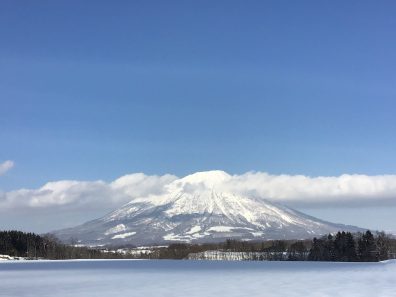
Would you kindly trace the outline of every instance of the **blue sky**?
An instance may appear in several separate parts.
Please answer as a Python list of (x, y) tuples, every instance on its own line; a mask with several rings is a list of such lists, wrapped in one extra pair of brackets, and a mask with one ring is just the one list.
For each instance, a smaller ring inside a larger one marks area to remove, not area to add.
[(183, 175), (202, 170), (221, 169), (234, 174), (240, 174), (250, 170), (292, 174), (336, 176), (346, 173), (358, 173), (370, 175), (396, 174), (396, 54), (396, 5), (394, 1), (122, 1), (111, 4), (107, 1), (0, 1), (0, 161), (13, 160), (15, 167), (0, 178), (0, 190), (7, 191), (23, 188), (36, 188), (51, 180), (112, 180), (127, 173), (136, 172)]

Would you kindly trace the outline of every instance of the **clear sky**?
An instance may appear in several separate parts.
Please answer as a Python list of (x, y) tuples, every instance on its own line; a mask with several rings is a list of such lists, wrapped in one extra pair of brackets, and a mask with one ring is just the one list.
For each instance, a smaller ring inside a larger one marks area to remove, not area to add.
[[(127, 173), (172, 174), (179, 176), (202, 170), (221, 169), (233, 174), (241, 174), (251, 170), (282, 174), (301, 174), (309, 176), (336, 176), (355, 173), (371, 175), (396, 174), (396, 3), (392, 1), (68, 1), (4, 1), (0, 1), (0, 163), (12, 159), (15, 168), (0, 176), (0, 191), (5, 192), (22, 188), (38, 188), (49, 181), (69, 179), (111, 181)], [(338, 216), (332, 210), (313, 210), (311, 214), (322, 213), (327, 220)], [(379, 210), (378, 219), (390, 209)]]

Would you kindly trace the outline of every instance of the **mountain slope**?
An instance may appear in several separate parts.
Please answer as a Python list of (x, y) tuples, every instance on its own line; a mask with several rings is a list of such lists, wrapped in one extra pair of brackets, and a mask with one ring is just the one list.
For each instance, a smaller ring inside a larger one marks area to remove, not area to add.
[(232, 238), (244, 240), (273, 239), (296, 239), (307, 238), (341, 230), (350, 231), (361, 231), (357, 227), (335, 224), (317, 219), (287, 207), (275, 204), (265, 200), (223, 192), (217, 189), (218, 185), (227, 180), (230, 176), (222, 170), (196, 173), (177, 180), (168, 185), (164, 193), (136, 199), (118, 209), (99, 219), (91, 221), (79, 226), (54, 232), (59, 239), (66, 241), (73, 239), (82, 244), (93, 245), (115, 245), (128, 243), (136, 245), (142, 245), (165, 244), (173, 242), (205, 242), (222, 241), (228, 238)]

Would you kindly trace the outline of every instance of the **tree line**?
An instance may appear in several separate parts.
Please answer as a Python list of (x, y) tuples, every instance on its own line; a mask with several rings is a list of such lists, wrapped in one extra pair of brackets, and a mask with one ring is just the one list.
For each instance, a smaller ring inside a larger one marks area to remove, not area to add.
[(330, 234), (326, 237), (320, 239), (314, 238), (312, 244), (308, 258), (308, 260), (315, 261), (337, 261), (352, 262), (356, 261), (371, 262), (381, 261), (395, 257), (395, 240), (388, 236), (383, 232), (379, 232), (374, 235), (370, 230), (356, 236), (348, 232), (338, 232), (334, 237)]
[(311, 240), (276, 240), (255, 242), (249, 241), (242, 241), (229, 239), (222, 243), (200, 244), (190, 244), (178, 243), (172, 244), (166, 247), (155, 249), (152, 253), (144, 255), (140, 255), (141, 258), (162, 259), (181, 259), (192, 258), (188, 255), (196, 255), (208, 251), (217, 251), (233, 253), (244, 253), (244, 259), (253, 260), (301, 261), (321, 261), (354, 262), (369, 262), (380, 261), (393, 258), (396, 258), (396, 240), (382, 232), (378, 232), (374, 234), (369, 230), (364, 233), (359, 233), (353, 234), (349, 232), (339, 232), (334, 235), (329, 234), (320, 238), (315, 238)]
[(200, 244), (175, 243), (165, 247), (152, 247), (150, 252), (138, 253), (121, 253), (108, 250), (103, 248), (99, 249), (62, 244), (54, 237), (50, 235), (41, 236), (36, 234), (17, 231), (0, 231), (0, 254), (33, 259), (43, 258), (48, 259), (99, 259), (122, 258), (165, 259), (199, 259), (203, 257), (191, 257), (209, 251), (218, 251), (222, 253), (242, 253), (238, 259), (251, 260), (294, 261), (321, 261), (370, 262), (396, 258), (396, 239), (389, 236), (383, 232), (378, 232), (374, 234), (370, 231), (354, 234), (347, 232), (339, 232), (333, 235), (329, 234), (320, 238), (314, 238), (310, 240), (280, 240), (258, 241), (244, 241), (229, 239), (224, 242)]
[(30, 259), (91, 259), (114, 258), (119, 258), (124, 257), (117, 253), (105, 253), (99, 250), (86, 247), (77, 247), (60, 243), (55, 237), (48, 235), (41, 236), (33, 233), (27, 233), (19, 231), (0, 231), (0, 254), (16, 257), (22, 257)]

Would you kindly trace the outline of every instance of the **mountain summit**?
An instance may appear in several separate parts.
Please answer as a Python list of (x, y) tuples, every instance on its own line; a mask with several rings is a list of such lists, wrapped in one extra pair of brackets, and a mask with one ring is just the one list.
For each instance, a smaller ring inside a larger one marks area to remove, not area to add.
[(143, 245), (166, 244), (174, 242), (209, 242), (222, 241), (228, 238), (243, 240), (292, 239), (308, 238), (342, 230), (355, 232), (362, 230), (356, 227), (326, 222), (281, 205), (259, 198), (246, 195), (239, 195), (222, 190), (222, 186), (231, 176), (223, 171), (208, 171), (196, 173), (174, 181), (165, 187), (162, 193), (134, 199), (127, 204), (101, 218), (91, 221), (79, 226), (54, 232), (57, 237), (63, 241), (77, 240), (78, 243), (95, 246), (100, 245), (108, 245), (131, 244), (139, 246)]

